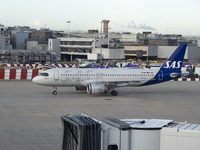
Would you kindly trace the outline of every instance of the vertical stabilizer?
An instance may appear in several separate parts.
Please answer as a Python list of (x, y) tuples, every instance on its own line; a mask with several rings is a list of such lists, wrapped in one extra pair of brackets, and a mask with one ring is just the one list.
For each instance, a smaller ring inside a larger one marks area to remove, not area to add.
[(179, 46), (165, 62), (161, 67), (157, 74), (156, 75), (153, 79), (143, 84), (143, 85), (147, 85), (154, 84), (167, 81), (178, 78), (181, 76), (181, 69), (184, 58), (185, 53), (187, 45), (188, 44), (180, 44)]
[(187, 45), (188, 44), (181, 44), (165, 62), (160, 69), (160, 71), (163, 71), (172, 72), (170, 73), (175, 72), (179, 72), (181, 69), (185, 53)]

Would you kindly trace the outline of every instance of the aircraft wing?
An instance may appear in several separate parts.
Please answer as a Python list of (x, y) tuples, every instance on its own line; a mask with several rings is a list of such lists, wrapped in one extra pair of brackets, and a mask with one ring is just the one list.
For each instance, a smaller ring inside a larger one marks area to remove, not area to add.
[(103, 84), (107, 85), (108, 88), (113, 88), (120, 87), (131, 86), (129, 85), (135, 86), (133, 85), (137, 86), (144, 83), (145, 81), (146, 83), (146, 79), (144, 82), (144, 80), (132, 81), (113, 81), (115, 80), (111, 81), (113, 80), (110, 81), (98, 80), (99, 81), (95, 80), (96, 81), (90, 80), (86, 80), (88, 81), (85, 81), (81, 84), (84, 86), (85, 86), (90, 83), (96, 83)]

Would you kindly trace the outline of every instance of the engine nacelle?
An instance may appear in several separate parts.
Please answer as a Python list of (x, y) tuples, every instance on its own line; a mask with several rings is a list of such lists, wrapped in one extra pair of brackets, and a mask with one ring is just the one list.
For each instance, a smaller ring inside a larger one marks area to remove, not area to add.
[(87, 86), (87, 93), (90, 94), (96, 94), (105, 93), (108, 89), (106, 85), (101, 83), (89, 83)]

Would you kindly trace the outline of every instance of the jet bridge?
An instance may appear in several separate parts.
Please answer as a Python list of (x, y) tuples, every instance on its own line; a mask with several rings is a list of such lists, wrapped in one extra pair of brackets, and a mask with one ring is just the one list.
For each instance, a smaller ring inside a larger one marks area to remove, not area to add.
[(71, 116), (67, 115), (62, 117), (63, 126), (64, 130), (63, 139), (63, 145), (62, 150), (169, 150), (167, 149), (174, 150), (195, 150), (199, 149), (200, 145), (199, 139), (200, 139), (200, 124), (192, 124), (175, 122), (171, 120), (153, 119), (123, 119), (109, 118), (105, 118), (100, 122), (90, 117), (82, 115), (78, 116)]
[(62, 150), (100, 150), (100, 139), (101, 141), (100, 125), (98, 122), (89, 117), (81, 115), (73, 116), (67, 115), (61, 117), (63, 125), (63, 139)]

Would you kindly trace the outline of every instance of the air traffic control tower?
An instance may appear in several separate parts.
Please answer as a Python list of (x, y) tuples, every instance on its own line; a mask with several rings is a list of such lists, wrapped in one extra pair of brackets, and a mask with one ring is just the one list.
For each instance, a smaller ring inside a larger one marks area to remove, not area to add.
[(103, 24), (103, 32), (104, 34), (108, 34), (108, 23), (111, 21), (107, 20), (102, 20)]

